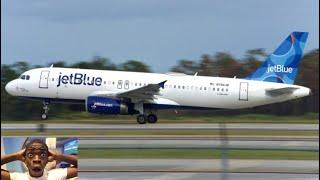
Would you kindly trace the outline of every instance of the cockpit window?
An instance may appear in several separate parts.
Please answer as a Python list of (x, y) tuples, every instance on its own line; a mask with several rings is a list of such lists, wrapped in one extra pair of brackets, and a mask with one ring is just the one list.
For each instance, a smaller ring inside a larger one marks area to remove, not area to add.
[(20, 75), (19, 79), (28, 80), (30, 80), (30, 76), (28, 75)]

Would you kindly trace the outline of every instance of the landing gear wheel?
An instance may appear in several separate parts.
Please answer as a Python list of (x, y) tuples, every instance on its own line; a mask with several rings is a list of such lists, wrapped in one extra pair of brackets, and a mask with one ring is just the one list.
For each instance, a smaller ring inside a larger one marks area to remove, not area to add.
[(155, 114), (151, 114), (149, 115), (148, 115), (147, 119), (148, 123), (149, 123), (153, 124), (157, 122), (157, 116)]
[(140, 124), (145, 124), (147, 121), (147, 117), (144, 115), (141, 114), (137, 116), (137, 122)]
[(48, 119), (48, 115), (46, 114), (42, 114), (41, 117), (42, 120), (44, 120)]

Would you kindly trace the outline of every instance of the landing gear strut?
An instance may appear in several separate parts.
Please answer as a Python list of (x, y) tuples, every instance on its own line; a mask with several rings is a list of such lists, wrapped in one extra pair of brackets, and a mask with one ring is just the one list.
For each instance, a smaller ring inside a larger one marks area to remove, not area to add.
[(43, 104), (43, 114), (41, 115), (41, 119), (44, 120), (48, 119), (49, 104), (49, 102), (44, 101)]

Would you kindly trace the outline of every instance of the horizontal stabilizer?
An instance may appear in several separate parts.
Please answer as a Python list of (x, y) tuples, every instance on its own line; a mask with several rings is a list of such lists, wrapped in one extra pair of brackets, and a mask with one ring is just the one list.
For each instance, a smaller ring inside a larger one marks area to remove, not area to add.
[(278, 96), (286, 94), (292, 94), (296, 89), (300, 89), (299, 88), (291, 87), (287, 87), (283, 88), (271, 89), (266, 90), (266, 93), (271, 96)]

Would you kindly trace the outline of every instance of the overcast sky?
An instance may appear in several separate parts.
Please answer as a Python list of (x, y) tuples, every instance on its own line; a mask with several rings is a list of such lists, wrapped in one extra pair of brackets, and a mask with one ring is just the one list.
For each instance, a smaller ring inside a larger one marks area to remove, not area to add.
[(268, 53), (272, 52), (287, 35), (294, 31), (305, 31), (310, 32), (305, 52), (319, 47), (319, 0), (170, 0), (28, 0), (1, 0), (1, 56), (2, 64), (11, 64), (18, 61), (26, 61), (33, 65), (37, 64), (46, 65), (51, 62), (63, 60), (70, 64), (79, 61), (90, 59), (96, 55), (109, 58), (114, 63), (119, 64), (129, 60), (140, 60), (149, 65), (154, 72), (166, 72), (181, 59), (199, 60), (202, 54), (214, 54), (221, 51), (230, 53), (238, 58), (242, 58), (246, 50), (256, 48), (265, 48)]

